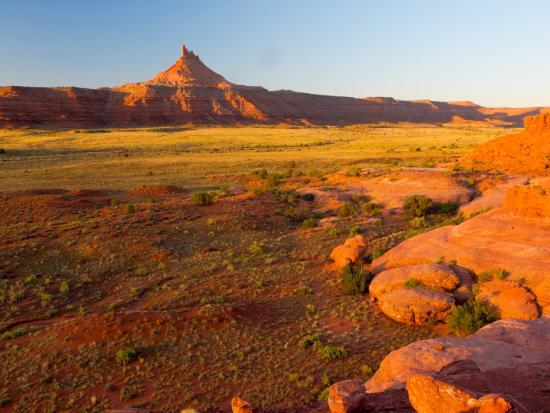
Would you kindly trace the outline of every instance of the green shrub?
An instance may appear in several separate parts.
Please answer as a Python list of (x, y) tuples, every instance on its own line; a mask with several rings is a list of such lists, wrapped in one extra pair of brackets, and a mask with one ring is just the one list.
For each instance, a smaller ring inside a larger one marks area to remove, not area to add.
[(365, 376), (370, 377), (374, 373), (374, 369), (370, 366), (367, 364), (363, 364), (360, 369), (362, 374)]
[(263, 248), (262, 243), (259, 243), (256, 241), (255, 240), (249, 248), (249, 252), (253, 255), (257, 255), (256, 256), (263, 254)]
[(417, 217), (425, 216), (432, 209), (433, 205), (433, 201), (429, 198), (424, 195), (417, 194), (417, 195), (408, 196), (404, 199), (403, 206), (404, 209), (410, 212)]
[(4, 332), (0, 337), (0, 338), (5, 339), (13, 339), (17, 337), (23, 336), (31, 332), (31, 329), (27, 327), (18, 327), (16, 329)]
[(481, 301), (471, 300), (461, 305), (452, 307), (450, 315), (447, 317), (446, 321), (451, 331), (460, 336), (464, 336), (472, 334), (485, 325), (495, 321), (498, 317), (497, 315), (489, 305)]
[(459, 204), (457, 202), (453, 201), (449, 201), (445, 203), (440, 203), (436, 204), (434, 208), (437, 213), (447, 215), (453, 215), (457, 212), (459, 208)]
[(313, 228), (318, 226), (318, 221), (316, 218), (312, 217), (311, 218), (307, 218), (302, 221), (302, 227), (305, 228)]
[(335, 360), (342, 359), (347, 357), (347, 352), (344, 347), (338, 347), (327, 345), (318, 348), (318, 353), (322, 359), (329, 360)]
[(371, 274), (364, 269), (363, 265), (349, 264), (343, 268), (341, 277), (343, 286), (345, 290), (348, 294), (363, 294), (367, 289), (371, 278)]
[(127, 204), (126, 205), (126, 213), (129, 214), (133, 214), (135, 211), (135, 206), (133, 204), (129, 203)]
[(354, 225), (350, 230), (349, 234), (350, 236), (354, 236), (360, 234), (364, 232), (364, 228), (360, 225)]
[(202, 192), (194, 192), (192, 195), (192, 201), (195, 205), (204, 206), (213, 204), (214, 198), (214, 194), (209, 192), (204, 192), (200, 191)]
[(355, 215), (357, 212), (357, 208), (351, 203), (344, 203), (339, 207), (338, 211), (338, 215), (342, 217), (347, 217)]
[(62, 281), (60, 284), (59, 289), (59, 291), (61, 294), (65, 294), (69, 293), (70, 287), (69, 289), (69, 285), (67, 281)]
[(253, 173), (255, 176), (261, 179), (265, 179), (268, 177), (268, 173), (266, 169), (265, 168), (261, 168), (263, 169), (255, 170)]
[(360, 176), (362, 169), (359, 167), (355, 166), (350, 168), (346, 171), (346, 175), (349, 176), (356, 176), (356, 177)]
[(118, 364), (122, 365), (126, 365), (136, 360), (138, 355), (138, 353), (136, 349), (132, 348), (128, 348), (117, 351), (115, 357)]
[(326, 387), (318, 394), (317, 399), (319, 401), (324, 401), (328, 399), (329, 392), (330, 388), (328, 387)]
[(406, 281), (404, 285), (405, 288), (417, 288), (423, 285), (422, 284), (418, 279), (413, 278), (411, 279)]
[(307, 335), (302, 338), (299, 342), (299, 346), (303, 348), (314, 348), (314, 349), (320, 346), (321, 345), (321, 341), (319, 336), (317, 335)]
[(120, 205), (120, 201), (117, 199), (113, 198), (112, 200), (111, 198), (111, 207), (116, 208)]
[(503, 280), (507, 278), (510, 274), (509, 272), (501, 268), (491, 268), (491, 269), (484, 271), (480, 272), (478, 275), (478, 280), (479, 282), (483, 282), (490, 281), (496, 279)]
[(303, 201), (304, 200), (310, 202), (314, 201), (315, 197), (315, 195), (311, 193), (307, 193), (302, 196)]
[(412, 219), (409, 223), (412, 227), (418, 229), (423, 227), (426, 225), (426, 221), (424, 217), (420, 216), (422, 217), (416, 217)]
[(266, 182), (269, 188), (270, 187), (276, 187), (280, 185), (280, 175), (276, 174), (269, 174), (267, 177)]

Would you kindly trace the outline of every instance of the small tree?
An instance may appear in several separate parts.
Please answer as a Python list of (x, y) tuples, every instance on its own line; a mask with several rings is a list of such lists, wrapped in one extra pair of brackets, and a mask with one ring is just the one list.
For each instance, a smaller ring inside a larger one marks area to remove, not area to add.
[(408, 211), (412, 213), (414, 216), (419, 217), (425, 216), (433, 207), (433, 203), (432, 199), (423, 195), (418, 194), (414, 195), (408, 196), (404, 199), (403, 208)]

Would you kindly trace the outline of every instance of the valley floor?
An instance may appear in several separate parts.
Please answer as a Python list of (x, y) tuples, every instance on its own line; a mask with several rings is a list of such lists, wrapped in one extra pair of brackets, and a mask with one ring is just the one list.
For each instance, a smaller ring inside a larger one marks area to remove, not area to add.
[[(330, 250), (358, 232), (366, 238), (373, 258), (406, 238), (444, 223), (450, 217), (434, 214), (420, 227), (411, 225), (411, 216), (399, 209), (377, 204), (365, 211), (342, 212), (340, 198), (335, 206), (316, 195), (313, 200), (304, 196), (304, 191), (339, 194), (339, 179), (403, 179), (399, 171), (414, 167), (435, 171), (444, 179), (462, 181), (467, 178), (458, 168), (453, 172), (456, 160), (476, 145), (505, 133), (510, 129), (387, 125), (338, 128), (170, 128), (102, 131), (0, 131), (0, 298), (0, 411), (101, 411), (108, 407), (144, 406), (160, 413), (190, 407), (202, 410), (228, 410), (230, 397), (238, 394), (260, 406), (292, 407), (319, 401), (332, 382), (352, 377), (369, 378), (389, 352), (416, 340), (447, 334), (443, 324), (409, 328), (384, 316), (367, 296), (346, 295), (329, 259)], [(302, 348), (303, 338), (312, 335), (319, 336), (328, 355)], [(191, 195), (198, 190), (217, 192), (212, 205), (196, 205)]]

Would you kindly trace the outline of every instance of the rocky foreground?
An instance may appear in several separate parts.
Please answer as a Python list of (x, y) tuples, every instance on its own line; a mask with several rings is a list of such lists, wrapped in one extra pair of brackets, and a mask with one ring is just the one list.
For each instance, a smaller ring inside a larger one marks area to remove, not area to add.
[(146, 82), (132, 83), (110, 88), (90, 89), (75, 87), (58, 87), (52, 88), (9, 86), (0, 87), (0, 128), (39, 127), (65, 128), (78, 127), (110, 127), (195, 124), (257, 124), (340, 125), (387, 122), (444, 123), (451, 122), (461, 124), (476, 122), (503, 125), (520, 125), (524, 116), (540, 113), (544, 108), (487, 108), (468, 102), (403, 101), (390, 98), (356, 98), (316, 95), (285, 90), (269, 91), (261, 87), (252, 87), (233, 84), (207, 67), (196, 54), (183, 47), (181, 56), (175, 64)]

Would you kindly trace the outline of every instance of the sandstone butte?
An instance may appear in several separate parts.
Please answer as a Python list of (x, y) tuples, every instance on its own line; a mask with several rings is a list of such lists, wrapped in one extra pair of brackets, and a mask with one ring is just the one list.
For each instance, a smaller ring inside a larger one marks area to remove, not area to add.
[(537, 116), (530, 116), (525, 118), (523, 131), (519, 133), (502, 137), (479, 146), (468, 156), (462, 160), (462, 164), (467, 167), (472, 167), (476, 169), (490, 169), (504, 171), (515, 174), (526, 174), (532, 176), (550, 175), (550, 111)]
[(196, 54), (182, 46), (182, 54), (174, 65), (145, 82), (131, 83), (109, 88), (91, 89), (75, 87), (50, 87), (0, 86), (0, 127), (101, 127), (193, 124), (259, 124), (340, 125), (383, 122), (446, 123), (465, 124), (479, 122), (502, 125), (519, 125), (525, 115), (541, 113), (545, 108), (540, 107), (526, 108), (485, 108), (470, 102), (403, 101), (390, 98), (357, 98), (316, 95), (285, 90), (271, 91), (261, 87), (253, 87), (233, 84), (207, 67)]

